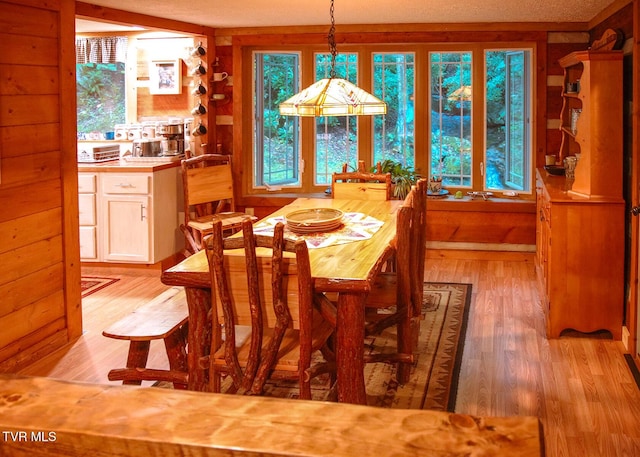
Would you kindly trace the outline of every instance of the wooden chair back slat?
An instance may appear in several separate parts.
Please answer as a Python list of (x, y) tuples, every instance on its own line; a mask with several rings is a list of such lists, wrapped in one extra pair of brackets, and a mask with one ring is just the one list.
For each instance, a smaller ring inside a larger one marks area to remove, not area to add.
[(418, 180), (412, 191), (414, 195), (411, 200), (411, 205), (413, 209), (411, 228), (412, 232), (411, 239), (411, 251), (413, 254), (411, 258), (411, 265), (412, 277), (411, 279), (412, 301), (414, 307), (413, 316), (419, 316), (422, 308), (424, 293), (423, 287), (426, 249), (426, 232), (427, 216), (426, 207), (427, 199), (426, 195), (427, 187), (427, 182), (424, 178)]
[(194, 205), (222, 200), (229, 200), (230, 210), (235, 210), (233, 202), (233, 183), (232, 172), (230, 163), (216, 165), (200, 168), (190, 168), (185, 171), (185, 177), (188, 195), (188, 201), (190, 205)]
[(411, 280), (413, 274), (412, 270), (413, 266), (411, 261), (413, 245), (412, 240), (412, 231), (411, 224), (413, 216), (413, 208), (409, 205), (404, 204), (398, 211), (397, 216), (396, 243), (396, 252), (397, 302), (399, 311), (403, 313), (414, 311), (411, 306), (413, 281)]
[(344, 199), (369, 200), (387, 200), (391, 199), (392, 193), (392, 187), (391, 174), (378, 172), (374, 173), (364, 171), (364, 162), (360, 161), (358, 171), (352, 172), (347, 172), (347, 164), (343, 165), (341, 173), (333, 173), (331, 189), (333, 198)]
[(385, 183), (367, 183), (346, 182), (342, 183), (335, 183), (332, 187), (332, 198), (341, 199), (368, 200), (372, 200), (376, 201), (381, 200), (388, 200), (389, 192)]

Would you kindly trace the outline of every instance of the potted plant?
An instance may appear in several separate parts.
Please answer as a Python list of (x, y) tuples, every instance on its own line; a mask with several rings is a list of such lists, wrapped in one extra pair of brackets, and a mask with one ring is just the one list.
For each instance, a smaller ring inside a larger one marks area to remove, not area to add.
[(404, 200), (417, 180), (417, 173), (411, 168), (413, 167), (403, 166), (401, 163), (388, 159), (380, 163), (380, 169), (376, 166), (372, 171), (379, 171), (383, 173), (390, 173), (394, 189), (394, 197)]
[(441, 159), (438, 163), (437, 172), (431, 175), (430, 176), (427, 187), (430, 194), (440, 194), (442, 187), (442, 176), (443, 162)]

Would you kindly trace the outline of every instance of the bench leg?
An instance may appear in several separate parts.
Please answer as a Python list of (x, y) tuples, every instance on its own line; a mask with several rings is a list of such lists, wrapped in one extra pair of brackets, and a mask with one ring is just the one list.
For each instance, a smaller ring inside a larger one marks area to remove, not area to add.
[[(127, 358), (127, 368), (145, 368), (147, 363), (150, 345), (150, 341), (131, 341), (129, 351)], [(141, 380), (133, 380), (129, 381), (125, 380), (122, 384), (129, 385), (141, 385)]]
[[(186, 348), (186, 331), (183, 331), (187, 324), (182, 328), (168, 335), (164, 340), (165, 347), (169, 362), (170, 370), (174, 372), (188, 372), (188, 368)], [(174, 389), (187, 389), (188, 385), (184, 384), (174, 383)]]

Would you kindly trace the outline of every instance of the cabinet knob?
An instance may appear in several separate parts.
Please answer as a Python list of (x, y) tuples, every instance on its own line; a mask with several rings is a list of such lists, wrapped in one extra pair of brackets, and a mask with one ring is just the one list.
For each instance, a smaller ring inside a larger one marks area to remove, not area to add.
[(633, 216), (637, 216), (640, 215), (640, 206), (634, 206), (630, 211)]

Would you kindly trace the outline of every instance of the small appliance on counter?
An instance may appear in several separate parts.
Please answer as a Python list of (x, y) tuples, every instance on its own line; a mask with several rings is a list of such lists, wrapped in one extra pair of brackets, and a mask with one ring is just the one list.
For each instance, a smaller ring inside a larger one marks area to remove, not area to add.
[(156, 134), (165, 138), (161, 139), (161, 154), (164, 156), (175, 156), (184, 154), (184, 125), (182, 121), (175, 121), (175, 123), (159, 124), (156, 129)]
[(78, 163), (94, 163), (118, 160), (120, 157), (120, 144), (114, 145), (104, 145), (100, 146), (78, 145)]
[(133, 141), (132, 150), (132, 157), (158, 157), (162, 155), (161, 143), (161, 139), (141, 139)]

